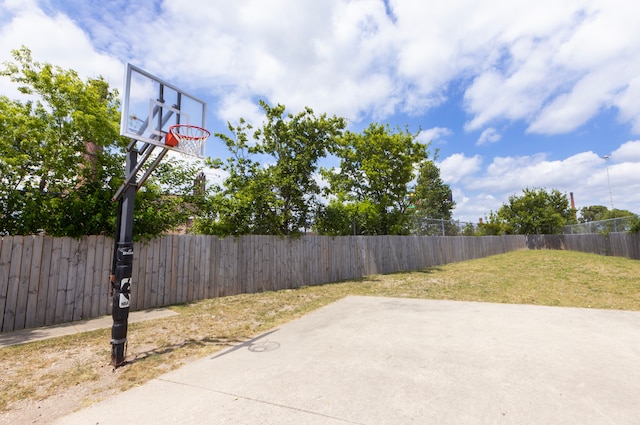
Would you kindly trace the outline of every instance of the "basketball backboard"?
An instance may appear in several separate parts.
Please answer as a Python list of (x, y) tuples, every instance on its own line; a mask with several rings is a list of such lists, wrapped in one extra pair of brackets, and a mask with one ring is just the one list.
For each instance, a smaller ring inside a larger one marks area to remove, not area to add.
[[(181, 152), (180, 146), (169, 146), (165, 144), (165, 138), (171, 126), (177, 124), (189, 124), (205, 128), (206, 106), (205, 102), (131, 64), (126, 64), (125, 87), (122, 100), (121, 135), (146, 143)], [(204, 145), (196, 155), (201, 158), (205, 157)]]

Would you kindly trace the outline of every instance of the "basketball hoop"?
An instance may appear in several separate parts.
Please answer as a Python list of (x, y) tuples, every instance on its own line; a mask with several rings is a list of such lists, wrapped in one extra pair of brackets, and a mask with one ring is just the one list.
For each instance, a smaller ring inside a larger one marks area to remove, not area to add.
[(174, 147), (181, 153), (193, 156), (199, 156), (204, 144), (210, 135), (209, 131), (203, 128), (194, 125), (184, 124), (177, 124), (170, 127), (165, 139), (165, 144), (169, 146)]

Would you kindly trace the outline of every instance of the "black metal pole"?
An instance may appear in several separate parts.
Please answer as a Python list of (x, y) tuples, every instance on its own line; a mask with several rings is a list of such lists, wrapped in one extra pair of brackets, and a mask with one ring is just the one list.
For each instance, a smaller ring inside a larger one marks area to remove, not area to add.
[[(133, 218), (135, 199), (137, 188), (135, 176), (133, 178), (125, 189), (119, 201), (118, 214), (115, 235), (113, 259), (110, 279), (112, 298), (112, 314), (113, 322), (111, 343), (112, 347), (111, 362), (114, 367), (119, 367), (125, 363), (131, 284), (133, 257), (133, 244), (132, 240), (133, 230)], [(138, 151), (133, 146), (127, 149), (125, 178), (133, 173), (136, 167)]]

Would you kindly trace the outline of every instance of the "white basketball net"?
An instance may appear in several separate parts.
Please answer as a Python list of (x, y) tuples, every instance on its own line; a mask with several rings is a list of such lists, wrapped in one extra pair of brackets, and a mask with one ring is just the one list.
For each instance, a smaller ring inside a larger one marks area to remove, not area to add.
[(186, 155), (199, 157), (202, 156), (203, 147), (210, 134), (208, 130), (197, 126), (182, 124), (171, 126), (169, 130), (178, 141), (178, 145), (174, 149)]

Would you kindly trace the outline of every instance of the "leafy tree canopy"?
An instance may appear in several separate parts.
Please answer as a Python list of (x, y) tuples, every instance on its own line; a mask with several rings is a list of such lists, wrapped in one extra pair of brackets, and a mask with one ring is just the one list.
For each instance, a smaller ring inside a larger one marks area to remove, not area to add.
[(581, 208), (580, 211), (579, 223), (585, 223), (629, 216), (634, 216), (635, 214), (627, 210), (621, 210), (617, 209), (609, 210), (607, 207), (599, 205), (594, 205)]
[(521, 196), (512, 195), (509, 199), (509, 203), (502, 206), (497, 213), (492, 215), (488, 221), (488, 227), (495, 229), (499, 225), (501, 233), (512, 234), (550, 234), (561, 233), (563, 225), (574, 223), (574, 210), (570, 208), (567, 196), (555, 189), (548, 191), (544, 189), (535, 189), (525, 188)]
[[(110, 200), (124, 176), (124, 161), (123, 148), (129, 142), (118, 135), (120, 118), (118, 96), (101, 77), (84, 81), (73, 71), (34, 61), (29, 50), (24, 47), (13, 52), (14, 62), (6, 62), (0, 72), (0, 76), (9, 78), (29, 100), (21, 101), (0, 96), (0, 175), (0, 234), (32, 234), (43, 231), (54, 236), (79, 236), (91, 234), (114, 234), (117, 205)], [(135, 234), (153, 236), (184, 222), (188, 216), (182, 212), (182, 196), (190, 196), (192, 183), (197, 169), (175, 161), (172, 166), (156, 171), (155, 175), (139, 193), (137, 200)], [(169, 194), (159, 188), (180, 188)], [(172, 180), (172, 185), (162, 184)]]
[[(334, 199), (319, 215), (324, 222), (318, 223), (318, 230), (325, 233), (329, 228), (342, 229), (340, 223), (332, 224), (326, 220), (332, 217), (339, 217), (342, 211), (353, 214), (350, 218), (351, 223), (367, 223), (366, 226), (354, 226), (357, 234), (401, 234), (409, 232), (407, 208), (409, 204), (407, 197), (410, 182), (416, 177), (416, 167), (429, 158), (428, 145), (416, 141), (417, 134), (413, 134), (406, 130), (397, 129), (393, 131), (386, 125), (373, 123), (361, 133), (348, 131), (338, 139), (333, 152), (340, 160), (340, 168), (324, 169), (320, 172), (329, 183), (326, 193)], [(424, 182), (429, 179), (425, 175)], [(347, 206), (341, 204), (353, 204)], [(427, 183), (421, 184), (426, 187)]]
[(449, 185), (444, 183), (440, 176), (440, 170), (436, 165), (434, 161), (428, 160), (423, 162), (419, 165), (416, 183), (409, 195), (409, 203), (408, 212), (411, 216), (411, 220), (410, 229), (412, 234), (424, 235), (433, 233), (430, 219), (445, 220), (451, 220), (452, 213), (455, 203), (452, 198), (452, 193)]
[(195, 222), (197, 231), (221, 236), (245, 234), (268, 234), (287, 235), (298, 234), (310, 225), (320, 189), (316, 177), (318, 160), (327, 154), (346, 125), (345, 119), (334, 116), (329, 118), (326, 114), (316, 116), (310, 107), (296, 114), (285, 112), (285, 105), (272, 106), (261, 100), (260, 104), (267, 118), (262, 127), (255, 130), (241, 118), (238, 126), (228, 125), (231, 135), (217, 134), (225, 143), (231, 155), (226, 162), (218, 160), (209, 162), (210, 166), (226, 171), (228, 176), (209, 204), (209, 212)]

